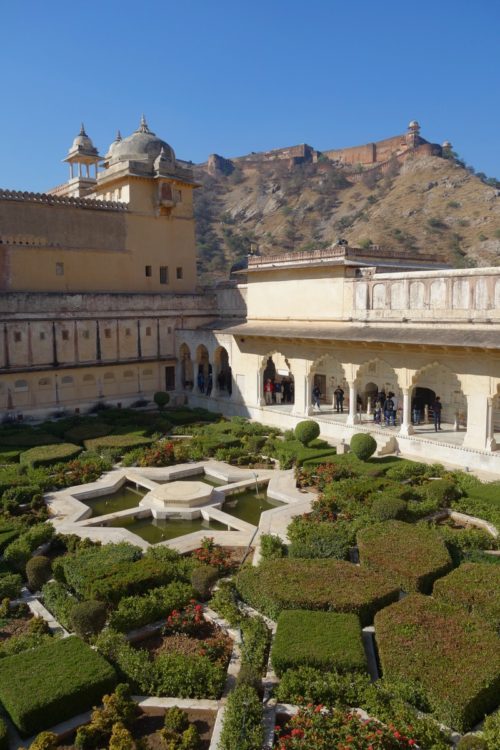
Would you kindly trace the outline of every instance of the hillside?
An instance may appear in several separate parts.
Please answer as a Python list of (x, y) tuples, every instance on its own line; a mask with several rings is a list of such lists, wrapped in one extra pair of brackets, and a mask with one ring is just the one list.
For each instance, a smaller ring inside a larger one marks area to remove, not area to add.
[(256, 156), (249, 159), (236, 159), (232, 174), (209, 174), (206, 165), (196, 167), (196, 177), (203, 187), (195, 192), (195, 209), (200, 272), (205, 282), (226, 278), (231, 265), (256, 247), (263, 254), (305, 250), (328, 246), (342, 236), (352, 245), (367, 246), (372, 243), (388, 250), (409, 250), (418, 253), (431, 253), (455, 266), (500, 265), (500, 190), (487, 184), (452, 159), (429, 156), (409, 157), (401, 164), (395, 159), (384, 175), (378, 170), (361, 171), (321, 159), (315, 163), (294, 164), (289, 161), (267, 161)]

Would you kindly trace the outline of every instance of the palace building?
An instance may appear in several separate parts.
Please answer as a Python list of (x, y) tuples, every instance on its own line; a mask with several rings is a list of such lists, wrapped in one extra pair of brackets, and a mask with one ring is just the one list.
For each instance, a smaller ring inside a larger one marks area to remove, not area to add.
[[(373, 247), (367, 250), (340, 245), (314, 252), (249, 257), (245, 267), (234, 270), (229, 281), (207, 291), (197, 287), (192, 190), (197, 188), (190, 165), (177, 159), (172, 147), (152, 133), (143, 117), (137, 131), (123, 139), (119, 133), (102, 158), (82, 126), (65, 159), (69, 166), (69, 181), (43, 194), (0, 190), (0, 410), (6, 419), (25, 419), (60, 413), (87, 412), (99, 402), (126, 406), (150, 400), (156, 390), (169, 390), (174, 400), (289, 428), (312, 413), (312, 389), (319, 387), (321, 409), (314, 414), (325, 437), (348, 442), (353, 432), (370, 431), (382, 450), (490, 471), (500, 471), (500, 268), (451, 269), (435, 262), (431, 255), (392, 254)], [(378, 392), (394, 393), (398, 419), (395, 427), (375, 423), (372, 417)], [(443, 404), (442, 430), (435, 433), (430, 414), (437, 395)], [(281, 386), (281, 397), (266, 404), (263, 384), (268, 380)], [(345, 393), (343, 414), (332, 407), (333, 393), (339, 385)], [(417, 404), (421, 413), (420, 424), (411, 415)]]

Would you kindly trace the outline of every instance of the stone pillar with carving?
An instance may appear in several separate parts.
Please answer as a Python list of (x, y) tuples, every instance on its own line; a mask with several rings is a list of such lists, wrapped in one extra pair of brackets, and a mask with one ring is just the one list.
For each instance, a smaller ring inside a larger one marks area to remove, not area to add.
[(411, 423), (411, 389), (403, 389), (403, 403), (402, 420), (400, 430), (400, 435), (410, 435), (414, 433), (414, 429)]
[(467, 402), (467, 428), (463, 444), (463, 446), (471, 449), (493, 451), (496, 447), (493, 430), (493, 403), (491, 398), (486, 394), (474, 393), (472, 394), (466, 394)]
[(309, 412), (309, 406), (311, 403), (311, 391), (307, 369), (307, 364), (306, 360), (296, 359), (290, 366), (292, 370), (294, 378), (294, 403), (292, 409), (292, 414), (300, 416), (307, 416)]
[(355, 382), (348, 383), (349, 387), (349, 411), (346, 424), (349, 425), (355, 425), (357, 421), (357, 387)]

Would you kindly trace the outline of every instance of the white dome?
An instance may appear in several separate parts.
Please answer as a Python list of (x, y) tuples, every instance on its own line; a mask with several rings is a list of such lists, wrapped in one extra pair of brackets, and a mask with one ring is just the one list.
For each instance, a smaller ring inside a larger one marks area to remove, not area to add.
[(175, 155), (171, 146), (159, 138), (149, 129), (143, 115), (139, 129), (127, 137), (113, 142), (106, 157), (114, 163), (122, 161), (131, 161), (144, 162), (152, 169), (155, 161), (163, 150), (165, 158), (173, 162), (175, 161)]

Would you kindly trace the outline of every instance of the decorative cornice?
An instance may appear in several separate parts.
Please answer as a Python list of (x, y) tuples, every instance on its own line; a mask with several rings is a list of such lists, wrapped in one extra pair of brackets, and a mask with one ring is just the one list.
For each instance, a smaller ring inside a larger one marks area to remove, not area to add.
[(0, 189), (0, 200), (5, 200), (43, 204), (50, 205), (55, 205), (84, 208), (89, 209), (123, 211), (127, 211), (129, 206), (125, 203), (112, 201), (105, 201), (87, 198), (63, 197), (45, 193), (39, 193), (24, 191), (17, 191)]

